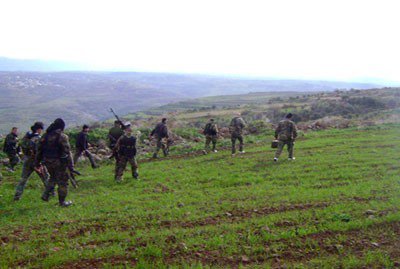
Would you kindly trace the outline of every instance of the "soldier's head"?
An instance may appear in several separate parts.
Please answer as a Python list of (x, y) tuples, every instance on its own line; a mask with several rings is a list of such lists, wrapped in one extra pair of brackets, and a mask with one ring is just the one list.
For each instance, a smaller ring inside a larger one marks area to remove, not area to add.
[(236, 115), (238, 117), (240, 117), (241, 116), (241, 112), (237, 112)]
[(57, 119), (51, 124), (50, 125), (47, 129), (46, 132), (50, 133), (51, 132), (57, 130), (64, 130), (65, 126), (65, 122), (60, 118)]
[(293, 116), (293, 114), (292, 113), (288, 113), (286, 116), (287, 119), (291, 119)]
[(120, 127), (120, 122), (117, 120), (114, 121), (114, 126), (116, 127)]
[(88, 133), (90, 129), (88, 125), (87, 126), (86, 124), (82, 126), (82, 131), (86, 133)]
[(57, 118), (54, 122), (54, 124), (57, 130), (58, 129), (64, 130), (65, 128), (65, 123), (63, 119), (59, 118)]
[(167, 118), (162, 118), (162, 123), (167, 123)]
[(127, 135), (131, 135), (132, 133), (132, 127), (130, 122), (126, 122), (124, 125), (124, 130), (126, 134)]
[(43, 122), (35, 122), (33, 126), (31, 126), (31, 131), (34, 133), (41, 134), (44, 128), (44, 126)]
[(212, 118), (211, 117), (210, 122), (214, 122), (214, 119)]
[(17, 135), (18, 135), (18, 128), (16, 127), (12, 127), (11, 132), (12, 134)]

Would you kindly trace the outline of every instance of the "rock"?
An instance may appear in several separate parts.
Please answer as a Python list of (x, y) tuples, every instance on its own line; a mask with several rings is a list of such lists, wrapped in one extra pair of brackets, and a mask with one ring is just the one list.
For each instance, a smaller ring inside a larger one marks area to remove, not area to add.
[(371, 245), (375, 247), (379, 247), (380, 245), (376, 242), (371, 242)]
[(224, 213), (229, 217), (232, 217), (232, 214), (228, 212)]
[(105, 149), (99, 149), (97, 152), (98, 155), (108, 155), (109, 152)]
[(342, 248), (343, 250), (343, 245), (339, 244), (337, 244), (336, 243), (335, 247), (339, 252)]
[(95, 154), (93, 154), (93, 158), (95, 161), (96, 162), (100, 162), (104, 159), (99, 156)]
[(97, 148), (100, 149), (107, 149), (107, 144), (105, 140), (101, 139), (99, 140), (98, 140), (97, 144)]
[(271, 233), (271, 229), (266, 225), (261, 229), (264, 231), (269, 233), (270, 231)]
[(373, 210), (366, 210), (365, 213), (365, 215), (370, 216), (371, 215), (375, 215), (377, 212)]
[(150, 145), (151, 144), (149, 140), (148, 139), (144, 139), (143, 142), (145, 145)]
[(180, 202), (176, 205), (181, 208), (182, 207), (184, 207), (184, 204)]
[(250, 260), (246, 255), (242, 255), (241, 260), (242, 262), (246, 263), (250, 261)]

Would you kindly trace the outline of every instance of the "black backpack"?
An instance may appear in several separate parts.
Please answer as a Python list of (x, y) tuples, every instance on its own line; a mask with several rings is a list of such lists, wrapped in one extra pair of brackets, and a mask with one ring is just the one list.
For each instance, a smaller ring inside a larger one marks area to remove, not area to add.
[(123, 138), (122, 136), (120, 143), (120, 147), (119, 152), (120, 150), (120, 155), (123, 156), (130, 158), (133, 158), (136, 154), (136, 139), (134, 136), (128, 137), (124, 136)]

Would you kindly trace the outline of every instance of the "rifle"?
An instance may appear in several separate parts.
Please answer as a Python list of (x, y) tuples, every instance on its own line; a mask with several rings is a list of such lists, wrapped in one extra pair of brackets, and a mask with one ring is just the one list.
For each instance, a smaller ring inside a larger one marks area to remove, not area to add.
[(76, 175), (81, 175), (81, 173), (77, 171), (72, 168), (68, 168), (68, 171), (69, 179), (71, 182), (72, 186), (76, 189), (78, 186), (75, 176)]
[(47, 184), (50, 178), (50, 176), (46, 166), (44, 164), (40, 164), (40, 166), (39, 167), (35, 167), (34, 169), (44, 183)]
[(120, 123), (121, 127), (123, 127), (123, 123), (118, 116), (111, 107), (110, 110), (111, 114), (112, 113), (119, 123)]

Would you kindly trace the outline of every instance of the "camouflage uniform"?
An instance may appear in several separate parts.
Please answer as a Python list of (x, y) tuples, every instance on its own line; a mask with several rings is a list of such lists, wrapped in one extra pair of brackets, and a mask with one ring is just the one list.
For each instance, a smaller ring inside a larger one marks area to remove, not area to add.
[(161, 148), (163, 151), (164, 156), (167, 156), (168, 154), (168, 139), (169, 137), (168, 132), (168, 128), (166, 124), (167, 123), (162, 122), (160, 123), (158, 123), (154, 129), (152, 131), (150, 135), (153, 136), (155, 136), (157, 141), (156, 148), (155, 153), (154, 151), (153, 157), (155, 157), (156, 158)]
[(205, 149), (206, 151), (210, 149), (210, 143), (212, 142), (213, 147), (212, 148), (213, 151), (217, 150), (216, 149), (216, 145), (218, 137), (218, 129), (217, 124), (212, 121), (210, 121), (210, 122), (206, 124), (203, 134), (206, 136)]
[(10, 167), (13, 171), (14, 169), (14, 168), (20, 161), (18, 154), (20, 150), (19, 146), (18, 145), (18, 140), (19, 142), (18, 136), (12, 133), (11, 133), (7, 135), (5, 140), (4, 145), (3, 151), (6, 153), (9, 160), (9, 169)]
[(232, 145), (232, 154), (235, 154), (236, 152), (236, 140), (240, 141), (239, 142), (239, 151), (242, 152), (243, 152), (243, 130), (246, 126), (245, 122), (244, 121), (241, 117), (236, 117), (234, 118), (233, 118), (230, 124), (231, 139)]
[(279, 140), (278, 147), (276, 151), (275, 156), (276, 160), (280, 156), (285, 145), (287, 145), (290, 160), (292, 157), (293, 159), (294, 142), (297, 137), (297, 128), (294, 122), (288, 119), (283, 119), (285, 120), (280, 121), (275, 131), (275, 138)]
[(58, 196), (60, 205), (64, 204), (68, 191), (68, 183), (69, 177), (67, 171), (68, 168), (73, 169), (73, 162), (70, 149), (71, 149), (68, 136), (60, 129), (56, 129), (44, 135), (40, 140), (36, 156), (35, 167), (39, 167), (42, 161), (51, 175), (46, 188), (42, 196), (42, 200), (48, 201), (50, 195), (54, 190), (56, 185), (58, 185)]
[(98, 167), (96, 163), (93, 158), (92, 154), (89, 152), (88, 148), (88, 144), (87, 133), (82, 131), (82, 132), (79, 133), (76, 142), (76, 151), (74, 155), (73, 160), (73, 161), (75, 165), (82, 154), (86, 154), (85, 155), (89, 160), (93, 169)]
[(115, 171), (115, 180), (119, 182), (123, 180), (122, 179), (123, 173), (126, 167), (128, 162), (131, 164), (132, 172), (132, 176), (137, 179), (138, 177), (138, 165), (136, 159), (136, 139), (133, 135), (129, 135), (124, 134), (124, 135), (120, 137), (115, 146), (114, 150), (118, 154), (119, 158), (117, 159)]
[[(19, 200), (23, 193), (26, 184), (28, 180), (31, 175), (35, 170), (35, 157), (39, 140), (41, 138), (39, 134), (35, 133), (28, 132), (22, 140), (22, 150), (24, 154), (24, 158), (21, 178), (18, 185), (17, 185), (15, 194), (14, 199)], [(49, 179), (49, 175), (46, 169), (43, 169), (40, 174), (37, 170), (36, 172), (42, 181), (45, 188), (46, 188)]]

